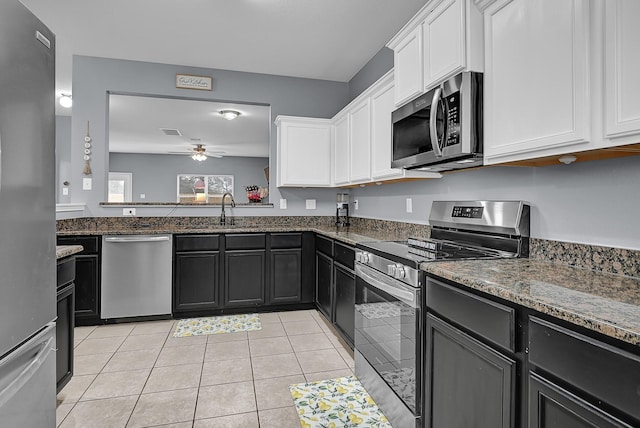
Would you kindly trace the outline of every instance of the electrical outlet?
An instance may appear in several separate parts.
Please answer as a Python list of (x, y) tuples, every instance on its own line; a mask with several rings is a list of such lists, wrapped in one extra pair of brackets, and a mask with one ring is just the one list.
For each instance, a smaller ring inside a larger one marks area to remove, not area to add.
[(287, 209), (287, 200), (285, 199), (280, 199), (280, 209)]
[(354, 200), (354, 210), (358, 210), (359, 208), (359, 202), (358, 200)]
[(307, 210), (316, 209), (316, 200), (314, 199), (307, 199), (306, 202), (306, 208)]
[(134, 208), (123, 208), (123, 216), (135, 216), (136, 214), (136, 209)]
[(62, 194), (66, 196), (67, 195), (69, 194), (69, 189), (66, 187), (65, 186), (62, 190)]
[(412, 198), (406, 198), (406, 212), (408, 213), (412, 213)]
[(146, 198), (146, 194), (142, 193), (140, 195), (140, 199), (144, 199)]
[(91, 190), (92, 188), (92, 178), (83, 178), (82, 187), (83, 190)]

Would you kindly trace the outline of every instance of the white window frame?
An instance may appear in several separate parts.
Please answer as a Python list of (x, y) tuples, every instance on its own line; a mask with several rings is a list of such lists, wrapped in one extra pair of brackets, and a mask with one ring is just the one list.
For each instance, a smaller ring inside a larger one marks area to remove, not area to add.
[[(124, 201), (121, 202), (132, 202), (132, 173), (128, 172), (109, 172), (108, 177), (108, 181), (124, 181)], [(107, 197), (108, 202), (114, 202), (109, 199), (109, 187)]]

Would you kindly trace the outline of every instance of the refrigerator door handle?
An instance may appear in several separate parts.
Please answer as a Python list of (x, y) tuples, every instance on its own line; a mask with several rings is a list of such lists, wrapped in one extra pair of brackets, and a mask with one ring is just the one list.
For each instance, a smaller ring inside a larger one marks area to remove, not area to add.
[[(55, 335), (50, 332), (56, 328), (55, 321), (47, 324), (43, 330), (16, 350), (2, 361), (0, 361), (0, 374), (4, 371), (9, 371), (10, 378), (0, 384), (0, 409), (29, 381), (42, 365), (53, 350), (54, 353)], [(26, 355), (32, 355), (37, 349), (37, 353), (24, 362), (15, 361)], [(21, 364), (24, 366), (13, 369), (11, 365), (17, 365)]]

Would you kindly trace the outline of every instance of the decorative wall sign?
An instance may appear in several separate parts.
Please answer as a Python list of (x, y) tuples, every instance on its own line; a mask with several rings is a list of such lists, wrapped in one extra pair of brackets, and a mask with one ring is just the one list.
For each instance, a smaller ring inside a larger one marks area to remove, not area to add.
[(176, 74), (176, 88), (189, 89), (201, 90), (205, 90), (212, 91), (212, 77), (208, 76), (199, 76), (184, 74)]

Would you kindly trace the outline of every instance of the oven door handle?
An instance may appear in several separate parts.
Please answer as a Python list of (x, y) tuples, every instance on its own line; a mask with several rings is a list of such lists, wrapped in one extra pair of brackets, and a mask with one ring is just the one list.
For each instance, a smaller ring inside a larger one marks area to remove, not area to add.
[(431, 141), (432, 148), (437, 158), (443, 156), (442, 152), (438, 138), (437, 131), (437, 118), (438, 104), (440, 103), (442, 94), (442, 87), (440, 86), (434, 90), (433, 98), (432, 99), (430, 113), (429, 126)]
[(375, 288), (385, 292), (407, 304), (413, 308), (418, 308), (417, 295), (416, 291), (409, 291), (396, 280), (385, 276), (360, 265), (356, 265), (355, 270), (356, 276), (360, 277), (367, 283)]

